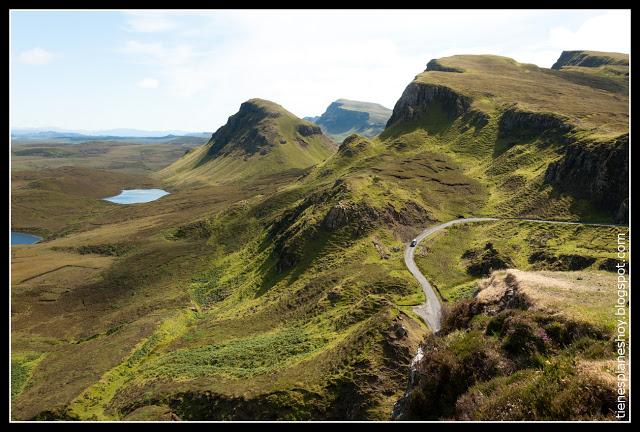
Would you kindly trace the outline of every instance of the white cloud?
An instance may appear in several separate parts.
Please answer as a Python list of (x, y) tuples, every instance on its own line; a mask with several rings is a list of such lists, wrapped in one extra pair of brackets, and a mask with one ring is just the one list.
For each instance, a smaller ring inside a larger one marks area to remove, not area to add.
[[(423, 71), (429, 59), (458, 54), (493, 54), (511, 57), (519, 61), (549, 68), (564, 49), (624, 50), (630, 39), (629, 11), (531, 11), (519, 10), (457, 11), (447, 10), (385, 11), (277, 10), (221, 10), (217, 11), (176, 11), (127, 13), (124, 17), (128, 32), (120, 49), (136, 67), (132, 82), (144, 76), (151, 77), (136, 83), (143, 88), (163, 88), (155, 95), (167, 99), (168, 103), (154, 105), (152, 122), (160, 122), (162, 116), (184, 128), (196, 130), (216, 130), (247, 98), (258, 97), (273, 100), (299, 116), (321, 114), (330, 102), (340, 97), (377, 102), (392, 108), (406, 86), (415, 75)], [(176, 106), (182, 114), (176, 115)]]
[(556, 27), (550, 30), (549, 35), (549, 41), (550, 45), (561, 50), (584, 50), (630, 52), (631, 32), (630, 11), (619, 10), (621, 11), (612, 11), (587, 19), (577, 30), (573, 31), (565, 27)]
[(141, 88), (150, 89), (158, 88), (160, 83), (161, 82), (157, 79), (153, 78), (144, 78), (138, 82), (138, 86)]
[(18, 58), (20, 62), (33, 65), (42, 65), (50, 63), (55, 57), (54, 54), (42, 48), (37, 47), (32, 49), (24, 51), (20, 53)]
[(127, 41), (122, 51), (129, 54), (145, 55), (150, 56), (157, 57), (162, 55), (165, 51), (163, 45), (160, 43), (148, 43), (136, 41)]
[(132, 12), (128, 14), (131, 16), (127, 23), (130, 30), (135, 32), (148, 33), (164, 32), (176, 28), (176, 23), (170, 20), (164, 15), (151, 12)]
[(127, 42), (121, 52), (128, 54), (136, 55), (137, 61), (150, 61), (158, 63), (165, 66), (182, 65), (192, 60), (195, 55), (193, 47), (187, 44), (182, 44), (169, 47), (159, 42), (141, 42), (132, 40)]

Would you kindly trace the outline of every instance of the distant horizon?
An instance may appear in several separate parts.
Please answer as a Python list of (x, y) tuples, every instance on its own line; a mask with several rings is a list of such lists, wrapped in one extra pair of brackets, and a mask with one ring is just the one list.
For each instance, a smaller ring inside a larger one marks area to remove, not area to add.
[(92, 130), (71, 128), (63, 128), (56, 126), (12, 126), (10, 129), (13, 134), (14, 131), (35, 132), (47, 132), (70, 133), (93, 134), (114, 131), (121, 131), (150, 132), (157, 133), (166, 132), (167, 134), (178, 133), (213, 133), (210, 131), (188, 130), (172, 129), (152, 130), (135, 128), (136, 127), (119, 127), (113, 128)]
[(342, 99), (373, 102), (391, 109), (408, 83), (434, 58), (468, 54), (493, 54), (547, 68), (565, 51), (584, 50), (630, 53), (630, 10), (200, 10), (99, 10), (10, 10), (10, 123), (35, 128), (54, 127), (71, 130), (137, 129), (142, 130), (173, 130), (217, 130), (246, 100), (257, 97), (274, 101), (301, 118), (320, 115), (333, 100)]
[[(142, 129), (134, 127), (125, 127), (127, 126), (102, 129), (92, 129), (90, 130), (78, 128), (70, 128), (55, 126), (12, 126), (10, 131), (17, 130), (26, 130), (43, 131), (62, 132), (96, 134), (94, 133), (116, 130), (130, 130), (142, 132), (159, 132), (203, 133), (213, 133), (214, 131), (206, 131), (178, 129), (168, 129), (156, 130)], [(389, 107), (377, 102), (372, 101), (356, 100), (339, 97), (331, 102), (322, 112), (304, 115), (294, 114), (301, 119), (308, 117), (320, 116), (330, 104), (341, 101), (361, 102), (379, 105), (392, 111), (394, 107)], [(237, 112), (237, 110), (229, 113), (229, 117)], [(279, 101), (271, 101), (277, 103)], [(238, 105), (238, 110), (240, 106)]]

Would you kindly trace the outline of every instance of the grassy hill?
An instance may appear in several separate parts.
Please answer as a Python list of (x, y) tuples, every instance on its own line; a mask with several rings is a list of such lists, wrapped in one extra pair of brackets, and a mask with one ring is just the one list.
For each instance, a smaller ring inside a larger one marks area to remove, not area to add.
[(259, 99), (253, 99), (242, 104), (238, 113), (230, 117), (228, 123), (217, 130), (207, 144), (192, 151), (159, 173), (159, 177), (173, 183), (197, 182), (219, 184), (234, 182), (252, 182), (258, 178), (287, 173), (298, 175), (308, 168), (325, 159), (335, 151), (335, 145), (323, 135), (319, 128), (311, 123), (298, 118), (280, 106), (272, 102)]
[(339, 99), (331, 104), (321, 116), (313, 118), (313, 122), (319, 125), (325, 134), (332, 138), (335, 142), (340, 143), (348, 136), (355, 133), (366, 137), (371, 138), (379, 134), (384, 128), (387, 121), (391, 115), (392, 110), (375, 103), (349, 100), (347, 99)]
[(629, 55), (620, 53), (589, 51), (563, 51), (559, 59), (551, 68), (556, 70), (571, 71), (578, 71), (584, 73), (590, 73), (607, 76), (623, 76), (628, 77), (629, 73)]
[(518, 111), (558, 115), (562, 120), (586, 133), (590, 132), (599, 136), (616, 136), (628, 131), (628, 80), (623, 77), (601, 77), (590, 74), (543, 68), (530, 64), (521, 64), (510, 58), (490, 55), (459, 55), (436, 60), (432, 64), (437, 64), (456, 71), (452, 72), (429, 68), (417, 76), (414, 83), (418, 85), (439, 85), (450, 89), (458, 95), (468, 98), (471, 105), (469, 109), (489, 113), (502, 106), (515, 104)]
[(627, 204), (628, 126), (628, 81), (620, 76), (602, 76), (576, 71), (553, 70), (516, 62), (504, 56), (455, 56), (431, 61), (426, 71), (418, 75), (406, 89), (394, 108), (394, 112), (381, 136), (382, 141), (413, 139), (441, 153), (449, 155), (465, 167), (467, 175), (475, 178), (489, 189), (490, 198), (486, 208), (489, 214), (516, 215), (569, 219), (625, 221)]

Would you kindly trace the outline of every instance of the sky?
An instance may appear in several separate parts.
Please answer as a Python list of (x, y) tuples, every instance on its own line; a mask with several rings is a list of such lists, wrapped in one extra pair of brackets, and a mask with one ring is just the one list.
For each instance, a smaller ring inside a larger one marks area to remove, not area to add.
[(630, 10), (371, 10), (331, 10), (81, 11), (15, 11), (10, 11), (10, 118), (12, 127), (54, 127), (89, 131), (116, 128), (156, 130), (216, 131), (248, 99), (257, 97), (274, 101), (300, 117), (321, 114), (332, 101), (341, 98), (375, 102), (392, 108), (408, 83), (425, 68), (428, 60), (456, 54), (492, 54), (508, 56), (522, 62), (550, 68), (563, 50), (587, 50), (630, 52)]

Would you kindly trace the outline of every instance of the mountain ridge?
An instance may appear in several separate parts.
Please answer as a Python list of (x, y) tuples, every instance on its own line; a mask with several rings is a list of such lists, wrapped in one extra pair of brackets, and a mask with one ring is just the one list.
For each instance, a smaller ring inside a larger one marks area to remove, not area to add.
[(197, 178), (198, 181), (222, 183), (245, 180), (250, 181), (256, 176), (267, 176), (287, 171), (300, 172), (323, 160), (335, 151), (335, 144), (323, 134), (318, 126), (299, 118), (276, 103), (262, 99), (255, 98), (242, 103), (237, 113), (229, 117), (227, 123), (219, 128), (205, 145), (195, 149), (159, 173), (160, 177), (166, 177), (173, 182), (191, 181)]

